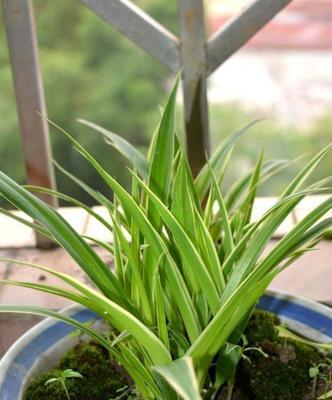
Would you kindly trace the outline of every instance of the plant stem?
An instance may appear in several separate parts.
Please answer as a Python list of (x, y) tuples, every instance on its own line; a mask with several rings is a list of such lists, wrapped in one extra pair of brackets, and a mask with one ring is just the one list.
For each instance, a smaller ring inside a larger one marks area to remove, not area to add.
[(64, 380), (61, 380), (61, 384), (65, 392), (67, 399), (67, 400), (71, 400), (70, 397), (68, 390), (66, 386), (66, 384)]
[(315, 396), (317, 383), (317, 377), (316, 375), (313, 379), (312, 395)]

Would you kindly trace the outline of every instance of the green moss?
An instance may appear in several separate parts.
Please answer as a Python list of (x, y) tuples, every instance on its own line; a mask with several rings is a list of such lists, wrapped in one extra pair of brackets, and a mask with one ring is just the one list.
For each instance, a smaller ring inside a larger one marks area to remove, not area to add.
[(276, 315), (268, 312), (259, 310), (255, 310), (247, 326), (245, 333), (247, 339), (251, 345), (267, 340), (272, 341), (277, 341), (278, 335), (275, 325), (281, 324)]
[(252, 394), (254, 399), (259, 400), (302, 400), (306, 394), (310, 391), (310, 380), (308, 371), (313, 362), (318, 360), (318, 354), (315, 350), (294, 343), (285, 345), (280, 343), (265, 342), (261, 347), (268, 355), (267, 359), (261, 355), (251, 354), (251, 365), (247, 362), (242, 363), (242, 371), (246, 378), (249, 389)]
[(110, 359), (106, 350), (97, 344), (81, 343), (67, 353), (61, 361), (58, 367), (40, 376), (32, 382), (26, 393), (25, 400), (66, 400), (65, 394), (60, 384), (55, 382), (45, 386), (45, 382), (56, 375), (59, 370), (72, 369), (80, 373), (84, 379), (68, 379), (66, 383), (71, 399), (72, 400), (109, 400), (110, 398), (118, 396), (117, 390), (128, 384), (128, 378), (116, 365), (114, 361)]
[(311, 387), (312, 383), (308, 373), (310, 367), (319, 361), (320, 357), (319, 352), (309, 346), (292, 341), (279, 338), (274, 327), (275, 324), (279, 323), (278, 319), (270, 313), (258, 311), (254, 313), (253, 317), (249, 323), (245, 334), (249, 342), (249, 346), (258, 346), (267, 354), (267, 358), (255, 350), (245, 353), (251, 361), (242, 360), (239, 365), (237, 372), (237, 380), (236, 399), (265, 400), (303, 400), (311, 392)]

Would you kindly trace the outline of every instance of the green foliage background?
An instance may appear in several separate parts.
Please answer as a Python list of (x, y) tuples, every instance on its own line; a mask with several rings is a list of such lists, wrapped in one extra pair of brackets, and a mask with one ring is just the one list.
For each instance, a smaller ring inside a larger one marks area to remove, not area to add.
[[(65, 0), (50, 1), (34, 0), (41, 60), (49, 118), (73, 134), (124, 184), (128, 178), (124, 160), (109, 147), (93, 132), (77, 123), (75, 119), (82, 117), (124, 136), (136, 146), (144, 150), (159, 118), (159, 104), (163, 104), (169, 87), (170, 74), (166, 69), (115, 31), (97, 16), (77, 2)], [(240, 146), (234, 156), (233, 170), (229, 171), (228, 183), (233, 180), (236, 171), (248, 169), (260, 149), (264, 146), (267, 157), (280, 158), (293, 158), (304, 152), (315, 152), (331, 140), (331, 115), (304, 132), (296, 127), (285, 127), (273, 121), (262, 123), (253, 129), (252, 133)], [(25, 182), (25, 177), (7, 48), (2, 16), (0, 16), (0, 64), (0, 168), (20, 182)], [(249, 121), (262, 115), (258, 113), (247, 113), (235, 106), (213, 105), (210, 110), (212, 138), (212, 149), (229, 132), (242, 126)], [(51, 137), (54, 157), (65, 167), (98, 189), (104, 188), (103, 184), (83, 159), (66, 144), (64, 138), (53, 130)], [(136, 4), (142, 7), (171, 30), (177, 34), (176, 1), (136, 0)], [(88, 198), (63, 177), (58, 176), (57, 183), (60, 190), (80, 197), (90, 203)], [(273, 186), (266, 186), (263, 194), (275, 194), (282, 187), (287, 171)], [(327, 160), (319, 172), (330, 167)], [(178, 118), (179, 128), (182, 129), (181, 118)]]

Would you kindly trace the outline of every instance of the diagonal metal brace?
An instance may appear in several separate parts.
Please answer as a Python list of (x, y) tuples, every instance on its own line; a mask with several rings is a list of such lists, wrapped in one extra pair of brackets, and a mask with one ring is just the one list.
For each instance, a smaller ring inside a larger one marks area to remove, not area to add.
[(250, 4), (238, 15), (233, 18), (211, 37), (208, 42), (207, 53), (207, 74), (209, 75), (223, 63), (233, 54), (239, 49), (274, 17), (279, 12), (293, 0), (255, 0)]
[(110, 24), (116, 29), (155, 58), (160, 62), (168, 67), (172, 72), (178, 72), (180, 68), (179, 45), (179, 39), (146, 13), (128, 0), (79, 0), (85, 5)]

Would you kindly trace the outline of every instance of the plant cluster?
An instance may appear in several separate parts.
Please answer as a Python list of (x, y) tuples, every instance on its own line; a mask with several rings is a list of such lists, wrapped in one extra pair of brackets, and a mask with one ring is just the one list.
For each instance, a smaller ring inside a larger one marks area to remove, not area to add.
[[(113, 200), (93, 189), (60, 167), (63, 172), (109, 211), (110, 220), (106, 220), (78, 200), (54, 191), (33, 187), (22, 187), (0, 172), (0, 194), (14, 206), (29, 215), (35, 222), (31, 223), (21, 220), (55, 241), (79, 264), (93, 285), (86, 285), (68, 275), (43, 266), (22, 262), (57, 277), (72, 288), (68, 289), (42, 283), (5, 281), (6, 283), (42, 291), (66, 298), (91, 309), (113, 327), (117, 337), (111, 341), (99, 332), (60, 313), (39, 307), (0, 305), (0, 312), (19, 312), (50, 316), (75, 326), (107, 349), (111, 355), (128, 373), (134, 381), (141, 398), (163, 400), (181, 399), (192, 400), (217, 398), (221, 387), (233, 380), (236, 367), (242, 355), (237, 345), (242, 339), (244, 330), (258, 300), (275, 276), (308, 250), (312, 249), (332, 222), (331, 218), (321, 219), (332, 207), (332, 197), (328, 199), (312, 211), (301, 221), (267, 254), (265, 249), (276, 230), (306, 195), (324, 191), (328, 178), (304, 188), (304, 183), (331, 146), (324, 149), (309, 161), (281, 194), (276, 204), (257, 221), (252, 223), (251, 215), (258, 187), (273, 175), (287, 166), (287, 162), (278, 160), (264, 161), (262, 153), (255, 167), (236, 182), (227, 193), (223, 193), (223, 179), (235, 144), (248, 130), (253, 123), (227, 137), (195, 177), (191, 173), (185, 153), (174, 131), (177, 80), (169, 98), (146, 157), (122, 138), (93, 124), (82, 122), (97, 130), (132, 163), (132, 188), (129, 194), (90, 153), (66, 132), (61, 130), (78, 151), (97, 172), (114, 194)], [(37, 198), (32, 191), (52, 194), (83, 208), (110, 230), (113, 237), (112, 244), (89, 238), (114, 256), (114, 273), (87, 242), (61, 216), (57, 211)]]

